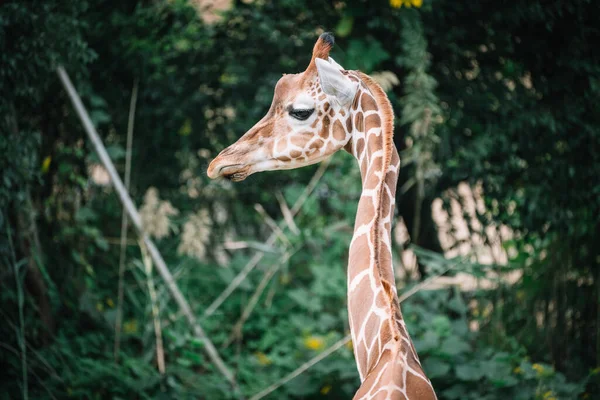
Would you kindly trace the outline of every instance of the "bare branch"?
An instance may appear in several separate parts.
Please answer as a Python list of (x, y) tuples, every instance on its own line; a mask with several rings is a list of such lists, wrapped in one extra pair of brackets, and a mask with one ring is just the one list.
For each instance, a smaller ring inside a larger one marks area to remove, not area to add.
[(267, 246), (263, 243), (252, 241), (228, 241), (223, 244), (224, 249), (231, 250), (236, 250), (250, 248), (261, 251), (265, 253), (277, 253), (279, 252), (276, 248)]
[(316, 364), (335, 352), (346, 344), (351, 341), (351, 336), (349, 335), (341, 339), (333, 345), (302, 365), (298, 368), (277, 382), (271, 385), (250, 398), (250, 400), (258, 400), (264, 397), (285, 384), (298, 376)]
[(319, 168), (315, 173), (311, 179), (303, 192), (294, 204), (291, 210), (292, 216), (295, 216), (313, 191), (316, 186), (319, 182), (326, 170), (330, 162), (331, 158), (328, 158), (322, 162)]
[[(265, 253), (263, 252), (257, 252), (249, 261), (239, 274), (232, 280), (228, 286), (213, 302), (205, 311), (203, 316), (207, 317), (213, 314), (224, 301), (243, 281), (249, 273), (253, 270), (263, 257)], [(276, 236), (273, 233), (265, 245), (270, 246), (274, 244)]]
[[(421, 226), (421, 212), (422, 206), (425, 196), (425, 183), (424, 162), (422, 157), (418, 157), (416, 168), (416, 184), (417, 186), (415, 195), (414, 216), (413, 224), (411, 234), (412, 243), (419, 244)], [(425, 137), (428, 133), (431, 120), (431, 111), (429, 108), (425, 108), (424, 113), (424, 121), (414, 121), (412, 128), (414, 129), (421, 128), (420, 136)]]
[(268, 215), (262, 205), (257, 202), (254, 207), (255, 209), (261, 216), (265, 222), (272, 230), (279, 239), (288, 246), (292, 246), (288, 239), (286, 235), (273, 219)]
[(63, 67), (59, 65), (57, 72), (62, 83), (70, 98), (87, 134), (91, 141), (101, 161), (109, 174), (112, 183), (127, 213), (138, 233), (148, 250), (158, 270), (170, 291), (172, 296), (186, 317), (196, 336), (204, 343), (204, 347), (209, 357), (220, 372), (232, 386), (238, 396), (240, 392), (234, 377), (219, 355), (216, 349), (196, 319), (189, 304), (179, 289), (160, 253), (148, 235), (144, 232), (140, 216), (121, 180), (102, 142), (95, 129), (91, 120), (69, 78)]
[[(115, 327), (114, 350), (114, 356), (115, 362), (118, 362), (119, 355), (123, 308), (124, 286), (124, 279), (127, 238), (128, 220), (127, 213), (123, 209), (122, 214), (120, 244), (120, 250), (118, 279), (118, 296)], [(126, 159), (124, 179), (125, 190), (129, 191), (131, 170), (131, 154), (135, 116), (139, 84), (139, 80), (136, 78), (133, 85), (131, 97), (127, 132), (126, 155)]]
[(281, 266), (286, 263), (294, 252), (287, 252), (282, 259), (278, 263), (274, 263), (265, 273), (261, 281), (244, 309), (240, 318), (234, 327), (227, 341), (223, 347), (227, 347), (233, 340), (241, 338), (243, 326), (249, 317), (258, 302), (260, 295), (262, 294), (270, 280)]
[(153, 319), (156, 342), (156, 353), (158, 369), (161, 375), (165, 375), (165, 361), (161, 326), (158, 302), (152, 274), (152, 261), (148, 254), (148, 252), (145, 245), (140, 241), (139, 243), (142, 255), (142, 259), (145, 269), (145, 274), (146, 274), (148, 290), (151, 302), (151, 310)]
[[(260, 261), (264, 255), (264, 252), (257, 252), (252, 258), (231, 282), (228, 286), (213, 302), (205, 311), (203, 316), (206, 317), (212, 315), (225, 300), (244, 280), (249, 273), (253, 270)], [(329, 165), (330, 159), (323, 161), (318, 169), (313, 176), (303, 192), (295, 203), (291, 210), (292, 216), (295, 216), (301, 208), (318, 183)], [(266, 246), (272, 246), (275, 242), (276, 236), (273, 232), (266, 242)]]
[(297, 236), (300, 232), (297, 226), (294, 221), (293, 216), (289, 208), (285, 199), (280, 191), (277, 191), (275, 195), (280, 205), (281, 211), (285, 221), (289, 229)]

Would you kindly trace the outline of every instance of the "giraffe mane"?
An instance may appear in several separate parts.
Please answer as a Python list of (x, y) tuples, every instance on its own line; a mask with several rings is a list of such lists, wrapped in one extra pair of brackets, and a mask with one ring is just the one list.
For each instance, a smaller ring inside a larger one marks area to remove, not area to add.
[[(382, 166), (382, 171), (383, 177), (391, 162), (393, 142), (394, 126), (394, 112), (388, 97), (380, 85), (369, 76), (360, 71), (356, 71), (358, 76), (367, 87), (375, 99), (379, 109), (379, 113), (382, 123), (382, 135), (384, 140), (383, 147), (384, 152)], [(385, 188), (382, 179), (378, 192), (378, 207), (374, 225), (373, 223), (374, 251), (375, 263), (379, 272), (379, 278), (380, 278), (392, 311), (392, 317), (390, 321), (390, 327), (393, 333), (393, 339), (398, 340), (400, 336), (400, 331), (396, 323), (395, 316), (400, 314), (400, 309), (397, 300), (397, 295), (394, 291), (395, 285), (382, 279), (380, 256), (380, 226), (379, 222), (383, 213), (383, 202), (381, 199)]]
[(388, 97), (385, 92), (378, 83), (366, 74), (360, 71), (356, 71), (359, 77), (369, 89), (373, 95), (378, 105), (382, 120), (382, 127), (384, 138), (384, 153), (385, 155), (383, 164), (386, 168), (390, 164), (391, 158), (391, 147), (393, 146), (394, 124), (393, 125), (394, 117), (394, 112)]

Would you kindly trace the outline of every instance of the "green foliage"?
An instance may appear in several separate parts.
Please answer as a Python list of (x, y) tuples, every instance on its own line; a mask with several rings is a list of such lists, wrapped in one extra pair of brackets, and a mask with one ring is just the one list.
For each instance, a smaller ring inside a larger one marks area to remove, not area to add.
[[(389, 2), (238, 1), (211, 24), (188, 1), (70, 2), (52, 0), (40, 2), (5, 1), (0, 6), (0, 234), (0, 357), (2, 397), (58, 398), (233, 398), (230, 388), (206, 356), (204, 343), (195, 338), (159, 276), (154, 277), (157, 300), (148, 293), (148, 276), (133, 231), (128, 236), (121, 351), (116, 362), (114, 354), (121, 207), (115, 193), (102, 180), (102, 172), (53, 70), (61, 63), (68, 70), (119, 171), (123, 171), (131, 90), (136, 79), (140, 81), (132, 154), (132, 197), (141, 206), (150, 187), (158, 191), (158, 211), (167, 199), (176, 213), (154, 213), (167, 232), (158, 236), (157, 244), (194, 312), (248, 397), (262, 390), (348, 334), (345, 265), (361, 184), (354, 158), (338, 153), (294, 219), (298, 232), (284, 223), (278, 193), (290, 207), (300, 198), (317, 167), (260, 174), (238, 184), (209, 181), (204, 171), (212, 156), (262, 118), (271, 101), (274, 84), (282, 74), (303, 71), (320, 28), (335, 30), (337, 42), (332, 55), (342, 65), (367, 72), (392, 71), (402, 83), (388, 92), (397, 114), (395, 140), (403, 159), (397, 208), (416, 244), (435, 252), (412, 246), (424, 275), (467, 273), (477, 278), (514, 271), (523, 272), (517, 284), (499, 284), (488, 290), (422, 290), (402, 304), (404, 315), (427, 374), (443, 399), (560, 399), (593, 398), (600, 393), (598, 316), (600, 300), (597, 247), (600, 207), (599, 65), (597, 51), (599, 9), (592, 1), (505, 3), (424, 2), (422, 9), (393, 8)], [(452, 201), (464, 202), (455, 189), (461, 181), (481, 189), (485, 209), (468, 220), (468, 232), (486, 240), (488, 231), (511, 228), (512, 238), (502, 243), (510, 257), (507, 265), (482, 265), (467, 258), (446, 260), (441, 254), (430, 206), (434, 198), (441, 198), (450, 216), (458, 216)], [(351, 398), (359, 383), (352, 350), (345, 346), (271, 394), (269, 398)], [(226, 250), (225, 242), (259, 243), (267, 251), (258, 265), (212, 316), (203, 312), (257, 253), (255, 249)], [(235, 326), (270, 267), (276, 269), (240, 331)], [(158, 372), (153, 304), (159, 310), (166, 371)], [(267, 215), (276, 220), (286, 236), (265, 247), (272, 230), (253, 208), (262, 203)]]

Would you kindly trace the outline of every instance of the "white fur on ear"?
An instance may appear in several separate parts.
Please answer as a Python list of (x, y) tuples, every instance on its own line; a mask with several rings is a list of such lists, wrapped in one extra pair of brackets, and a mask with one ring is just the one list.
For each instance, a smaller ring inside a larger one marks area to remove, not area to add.
[(329, 63), (341, 70), (344, 70), (344, 68), (336, 62), (333, 58), (329, 57), (328, 59)]
[(326, 60), (317, 57), (315, 61), (322, 89), (327, 95), (334, 96), (342, 106), (347, 106), (352, 102), (356, 94), (358, 88), (358, 84), (350, 79), (341, 72), (341, 71), (338, 63), (333, 64)]

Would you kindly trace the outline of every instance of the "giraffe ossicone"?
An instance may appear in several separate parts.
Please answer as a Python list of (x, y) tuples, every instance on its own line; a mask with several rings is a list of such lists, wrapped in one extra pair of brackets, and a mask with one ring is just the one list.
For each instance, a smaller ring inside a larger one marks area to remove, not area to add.
[(424, 373), (400, 311), (392, 264), (391, 229), (400, 159), (393, 142), (393, 111), (385, 92), (369, 77), (359, 71), (347, 71), (328, 56), (334, 42), (332, 34), (325, 33), (319, 38), (314, 47), (311, 61), (304, 73), (284, 75), (276, 85), (272, 104), (266, 115), (236, 142), (222, 151), (210, 164), (207, 172), (210, 178), (224, 177), (238, 182), (251, 174), (261, 171), (296, 168), (320, 162), (342, 148), (352, 154), (358, 161), (362, 179), (362, 191), (358, 206), (354, 232), (349, 251), (348, 274), (348, 312), (354, 352), (361, 381), (354, 399), (427, 400), (437, 399), (431, 383)]

